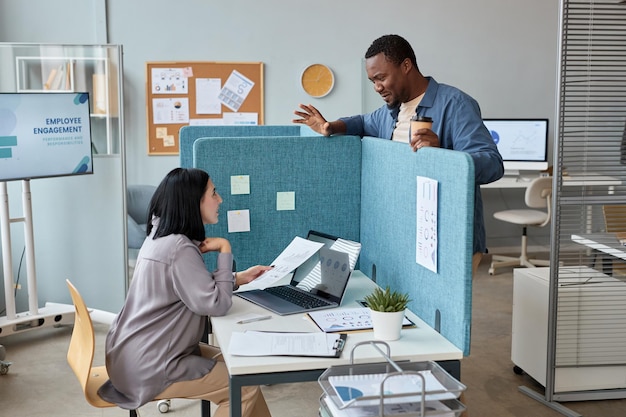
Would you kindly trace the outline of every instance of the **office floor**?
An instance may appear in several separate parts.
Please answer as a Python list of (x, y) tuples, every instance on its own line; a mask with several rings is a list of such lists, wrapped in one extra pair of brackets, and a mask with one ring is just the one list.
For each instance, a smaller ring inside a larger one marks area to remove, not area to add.
[[(485, 256), (474, 281), (472, 342), (470, 355), (462, 360), (462, 382), (468, 386), (465, 397), (469, 417), (558, 417), (563, 415), (517, 391), (521, 385), (542, 392), (542, 388), (527, 376), (514, 374), (510, 357), (512, 293), (512, 272), (507, 268), (493, 276), (487, 274), (489, 258)], [(127, 416), (127, 412), (117, 409), (96, 409), (86, 404), (76, 380), (67, 365), (65, 358), (71, 327), (36, 330), (0, 338), (0, 344), (5, 346), (7, 353), (6, 360), (12, 361), (8, 374), (0, 377), (0, 415), (25, 415), (31, 417), (114, 416)], [(263, 390), (274, 417), (317, 417), (318, 401), (321, 391), (317, 382), (264, 386)], [(585, 417), (622, 417), (626, 415), (626, 400), (605, 400), (601, 401), (573, 402), (561, 404)], [(199, 401), (173, 400), (169, 417), (200, 417)], [(102, 364), (104, 336), (107, 327), (97, 323), (97, 341), (96, 364)], [(139, 409), (142, 416), (161, 416), (153, 402)]]

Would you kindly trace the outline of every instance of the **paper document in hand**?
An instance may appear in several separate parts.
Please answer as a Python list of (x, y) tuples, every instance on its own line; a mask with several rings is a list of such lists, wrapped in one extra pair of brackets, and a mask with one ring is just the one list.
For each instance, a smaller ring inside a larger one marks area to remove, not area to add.
[(340, 339), (340, 335), (333, 335), (325, 333), (306, 333), (246, 331), (247, 332), (233, 332), (231, 338), (228, 350), (229, 354), (237, 356), (267, 356), (278, 355), (301, 356), (335, 356), (336, 350), (336, 342)]
[(292, 241), (272, 263), (273, 268), (262, 275), (253, 281), (246, 285), (246, 289), (255, 288), (265, 288), (275, 283), (290, 273), (317, 252), (325, 244), (313, 241), (296, 236)]

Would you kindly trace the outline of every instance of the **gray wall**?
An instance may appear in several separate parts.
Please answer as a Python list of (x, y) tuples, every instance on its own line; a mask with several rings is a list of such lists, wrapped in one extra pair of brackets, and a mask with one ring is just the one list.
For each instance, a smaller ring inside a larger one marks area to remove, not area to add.
[[(111, 43), (123, 45), (128, 183), (157, 184), (165, 173), (179, 164), (177, 156), (148, 156), (146, 143), (145, 62), (185, 60), (229, 61), (261, 61), (265, 63), (265, 124), (289, 124), (298, 103), (314, 103), (328, 119), (361, 112), (364, 106), (369, 109), (382, 103), (370, 90), (363, 87), (363, 54), (373, 39), (385, 33), (397, 33), (407, 38), (414, 46), (421, 71), (439, 81), (457, 86), (478, 99), (485, 117), (549, 117), (553, 129), (555, 118), (558, 23), (558, 0), (473, 0), (434, 0), (381, 2), (319, 0), (315, 2), (270, 0), (255, 2), (241, 0), (219, 1), (182, 0), (177, 2), (112, 0), (0, 0), (0, 42), (83, 43)], [(523, 206), (523, 190), (487, 190), (484, 194), (489, 242), (492, 248), (509, 242), (518, 243), (518, 229), (490, 219), (492, 211)], [(311, 99), (299, 87), (298, 79), (302, 69), (313, 61), (327, 64), (335, 71), (336, 87), (331, 94), (321, 99)]]

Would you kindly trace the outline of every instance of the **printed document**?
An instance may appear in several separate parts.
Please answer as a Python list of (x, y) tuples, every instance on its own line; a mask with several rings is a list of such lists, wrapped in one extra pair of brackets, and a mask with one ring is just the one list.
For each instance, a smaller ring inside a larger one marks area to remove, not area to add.
[(340, 353), (343, 348), (343, 343), (339, 343), (342, 339), (342, 335), (338, 334), (330, 334), (318, 332), (312, 333), (293, 333), (275, 332), (247, 331), (245, 332), (233, 332), (231, 338), (228, 350), (228, 354), (239, 356), (265, 356), (278, 355), (301, 356), (315, 356), (332, 357), (337, 356), (337, 350)]
[(312, 256), (325, 244), (313, 241), (296, 236), (292, 241), (272, 263), (273, 268), (266, 272), (256, 279), (246, 285), (246, 290), (254, 288), (264, 288), (270, 286), (290, 273)]

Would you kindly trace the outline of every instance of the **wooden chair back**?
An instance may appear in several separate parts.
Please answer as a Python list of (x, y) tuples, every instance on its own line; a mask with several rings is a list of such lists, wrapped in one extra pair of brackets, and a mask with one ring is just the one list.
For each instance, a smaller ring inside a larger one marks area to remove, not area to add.
[(604, 205), (603, 210), (606, 232), (613, 233), (626, 232), (626, 205)]
[(95, 348), (95, 335), (91, 318), (88, 310), (81, 295), (70, 281), (66, 280), (75, 308), (75, 322), (71, 337), (67, 355), (67, 361), (78, 380), (88, 403), (93, 406), (100, 408), (117, 406), (104, 400), (98, 396), (97, 391), (101, 385), (108, 380), (108, 376), (105, 366), (93, 367), (93, 363)]

